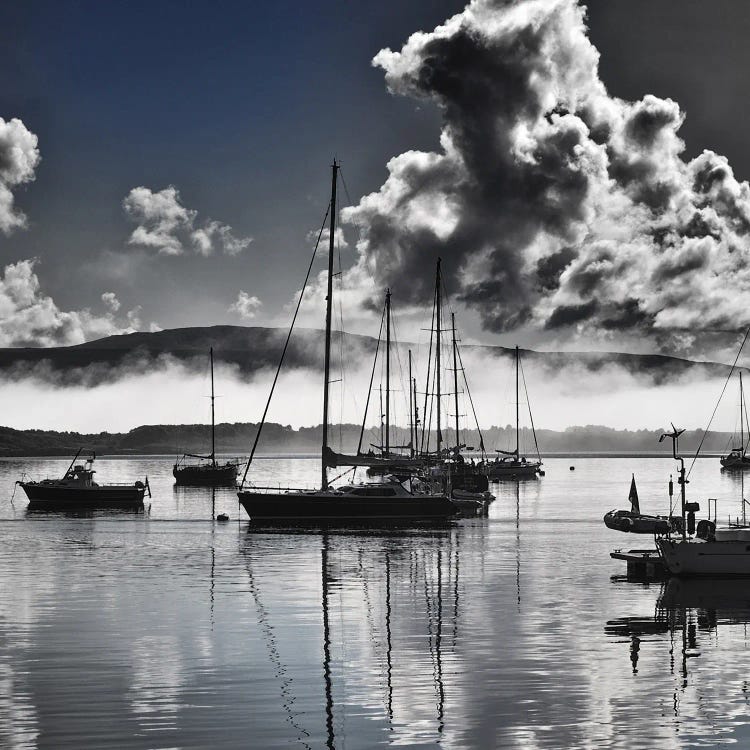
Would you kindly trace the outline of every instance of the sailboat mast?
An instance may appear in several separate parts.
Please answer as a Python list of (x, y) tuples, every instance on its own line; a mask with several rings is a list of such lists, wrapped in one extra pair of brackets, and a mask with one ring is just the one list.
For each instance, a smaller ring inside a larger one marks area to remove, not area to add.
[(416, 378), (413, 378), (412, 383), (414, 418), (413, 416), (414, 424), (414, 445), (412, 451), (412, 457), (418, 453), (416, 442), (418, 438), (419, 418), (417, 395), (417, 391)]
[(412, 353), (410, 348), (408, 351), (409, 389), (409, 419), (410, 435), (409, 439), (410, 457), (414, 457), (414, 433), (415, 429), (414, 420), (414, 414), (413, 410), (414, 406), (412, 383)]
[(744, 429), (743, 406), (743, 391), (742, 374), (740, 371), (739, 375), (740, 385), (740, 414), (741, 436), (740, 444), (743, 457), (745, 453), (744, 438)]
[(460, 447), (459, 430), (459, 410), (458, 387), (457, 349), (455, 319), (455, 313), (451, 312), (452, 332), (453, 360), (454, 382), (454, 395), (455, 417), (456, 451), (458, 452)]
[(210, 351), (211, 388), (211, 454), (212, 466), (216, 467), (215, 450), (215, 406), (214, 383), (214, 371), (213, 348), (211, 346)]
[(383, 409), (383, 401), (382, 384), (379, 384), (379, 396), (380, 418), (379, 422), (380, 424), (380, 445), (381, 455), (383, 455), (385, 441), (384, 434), (384, 425), (383, 418), (384, 414)]
[(328, 445), (328, 426), (331, 332), (334, 246), (336, 211), (336, 199), (337, 177), (339, 166), (334, 158), (332, 166), (332, 178), (330, 212), (328, 268), (326, 305), (324, 374), (323, 415), (321, 462), (321, 486), (323, 490), (328, 489), (328, 481), (326, 461), (326, 456)]
[(437, 380), (436, 387), (436, 408), (437, 430), (436, 440), (437, 454), (438, 458), (440, 457), (442, 440), (441, 429), (441, 260), (439, 257), (437, 261), (436, 280), (436, 376)]
[(515, 373), (516, 417), (516, 446), (515, 451), (517, 460), (519, 456), (520, 427), (519, 408), (519, 347), (515, 346), (515, 366), (516, 368)]
[(386, 291), (386, 394), (385, 417), (385, 454), (389, 455), (390, 411), (390, 346), (391, 340), (390, 336), (391, 328), (391, 293), (389, 288)]

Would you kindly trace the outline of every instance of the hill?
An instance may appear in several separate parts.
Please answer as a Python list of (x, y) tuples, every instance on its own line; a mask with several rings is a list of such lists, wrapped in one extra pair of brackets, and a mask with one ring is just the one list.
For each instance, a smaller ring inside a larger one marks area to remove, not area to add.
[[(200, 371), (205, 368), (208, 348), (214, 346), (216, 360), (235, 366), (243, 378), (277, 364), (287, 332), (282, 328), (223, 326), (185, 328), (111, 336), (75, 346), (42, 348), (0, 348), (0, 373), (12, 378), (34, 377), (59, 385), (111, 382), (131, 374), (149, 372), (175, 361)], [(663, 355), (596, 352), (543, 352), (522, 349), (525, 361), (535, 363), (551, 376), (568, 367), (582, 367), (594, 373), (612, 365), (649, 378), (655, 383), (689, 374), (706, 377), (724, 374), (730, 370), (728, 365), (710, 362), (699, 362)], [(315, 329), (298, 329), (291, 340), (285, 367), (323, 369), (323, 332)], [(343, 335), (342, 348), (348, 361), (370, 362), (377, 343), (373, 337), (337, 333), (336, 337)], [(510, 358), (514, 350), (497, 346), (463, 346), (463, 352), (477, 352), (493, 358)], [(415, 345), (400, 343), (404, 357), (406, 348)]]

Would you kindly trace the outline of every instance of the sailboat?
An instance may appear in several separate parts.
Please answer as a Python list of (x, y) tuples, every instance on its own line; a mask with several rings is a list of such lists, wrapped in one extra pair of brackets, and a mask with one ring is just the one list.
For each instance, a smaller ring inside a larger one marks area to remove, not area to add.
[[(724, 469), (741, 470), (750, 468), (750, 457), (746, 453), (747, 446), (745, 442), (744, 427), (744, 420), (745, 408), (742, 378), (742, 372), (739, 373), (740, 395), (739, 407), (740, 411), (740, 439), (739, 446), (734, 447), (728, 454), (720, 458), (721, 465)], [(748, 425), (748, 430), (750, 433), (750, 425)]]
[[(255, 442), (238, 493), (239, 502), (252, 520), (264, 522), (339, 522), (370, 523), (374, 521), (421, 521), (446, 519), (455, 515), (458, 509), (445, 493), (433, 493), (426, 483), (409, 478), (407, 482), (389, 481), (333, 487), (329, 482), (328, 473), (332, 452), (328, 445), (332, 307), (333, 297), (333, 274), (336, 209), (336, 193), (339, 165), (334, 159), (332, 167), (325, 331), (323, 408), (321, 459), (321, 485), (319, 489), (309, 490), (286, 488), (254, 487), (244, 488), (245, 482), (265, 419), (276, 379), (272, 388)], [(294, 323), (294, 319), (287, 340), (287, 346)], [(283, 362), (283, 352), (276, 378)]]
[[(230, 486), (235, 484), (238, 470), (237, 462), (227, 461), (221, 465), (216, 459), (215, 442), (215, 407), (213, 346), (210, 350), (211, 397), (211, 451), (209, 455), (191, 454), (185, 454), (173, 465), (173, 475), (177, 485), (194, 486)], [(200, 459), (199, 463), (187, 463), (188, 458), (195, 458)]]
[[(541, 468), (542, 462), (537, 449), (537, 460), (530, 459), (520, 454), (520, 427), (519, 404), (519, 374), (520, 356), (519, 347), (515, 346), (515, 385), (516, 419), (516, 442), (514, 451), (495, 450), (499, 455), (494, 461), (485, 463), (486, 473), (490, 480), (526, 478), (534, 477), (538, 474), (542, 474)], [(535, 443), (536, 443), (536, 434), (532, 423)]]
[[(459, 355), (456, 331), (455, 313), (451, 313), (452, 368), (445, 368), (453, 371), (453, 393), (444, 393), (442, 380), (443, 366), (442, 335), (448, 332), (443, 323), (443, 293), (442, 260), (437, 258), (429, 354), (424, 405), (424, 418), (419, 455), (426, 464), (422, 474), (432, 482), (438, 482), (450, 495), (452, 500), (460, 506), (463, 513), (484, 510), (495, 498), (488, 490), (488, 480), (480, 466), (465, 459), (461, 450), (474, 450), (461, 443), (459, 424), (460, 417), (458, 373), (464, 370), (459, 365)], [(443, 397), (453, 394), (455, 442), (452, 446), (443, 434)], [(430, 451), (431, 425), (433, 410), (435, 415), (435, 451)], [(416, 411), (412, 421), (416, 424), (418, 420)], [(468, 382), (463, 378), (468, 394)], [(434, 391), (430, 390), (431, 383)]]
[[(348, 455), (335, 452), (329, 446), (326, 460), (329, 468), (344, 466), (367, 467), (367, 476), (381, 476), (392, 474), (399, 476), (409, 476), (424, 467), (424, 461), (414, 455), (413, 446), (392, 446), (390, 442), (391, 424), (391, 390), (390, 379), (391, 347), (391, 289), (386, 289), (383, 316), (386, 330), (385, 353), (385, 406), (383, 406), (383, 398), (382, 387), (380, 391), (380, 444), (371, 446), (378, 452), (371, 450), (366, 453), (361, 451), (375, 370), (378, 360), (382, 331), (382, 323), (374, 358), (369, 390), (356, 455)], [(410, 455), (395, 452), (396, 448), (410, 448)], [(409, 352), (409, 367), (411, 373), (411, 352)]]

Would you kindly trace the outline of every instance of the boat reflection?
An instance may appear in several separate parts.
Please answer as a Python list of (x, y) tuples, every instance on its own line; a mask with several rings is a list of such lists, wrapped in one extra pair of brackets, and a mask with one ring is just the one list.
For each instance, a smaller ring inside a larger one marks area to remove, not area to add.
[(105, 506), (99, 507), (95, 505), (88, 507), (84, 510), (65, 510), (27, 506), (25, 510), (25, 516), (29, 518), (36, 518), (57, 517), (71, 519), (82, 519), (123, 517), (144, 516), (149, 515), (151, 504), (145, 505), (141, 502), (136, 504), (117, 507)]
[[(329, 749), (345, 742), (345, 728), (353, 716), (365, 715), (374, 721), (367, 723), (376, 734), (371, 744), (381, 744), (384, 733), (390, 743), (438, 743), (445, 730), (448, 687), (446, 683), (446, 659), (455, 660), (459, 636), (460, 610), (460, 565), (459, 528), (440, 530), (367, 534), (323, 530), (313, 534), (299, 535), (299, 547), (320, 546), (317, 560), (320, 592), (317, 637), (309, 635), (316, 627), (307, 620), (303, 631), (273, 618), (265, 603), (263, 582), (268, 574), (269, 541), (266, 535), (248, 534), (241, 548), (250, 581), (250, 591), (289, 725), (295, 728), (297, 740), (305, 746), (324, 744)], [(311, 702), (310, 696), (304, 696), (306, 675), (295, 670), (293, 659), (298, 639), (317, 639), (322, 667), (317, 695), (321, 711), (316, 720), (311, 712), (299, 712), (295, 706)], [(277, 585), (272, 584), (267, 597), (277, 596)], [(305, 558), (312, 569), (313, 552)], [(271, 546), (283, 550), (289, 546), (281, 544)], [(313, 728), (316, 721), (320, 737)]]
[[(701, 656), (701, 634), (708, 635), (714, 633), (721, 626), (744, 625), (750, 624), (750, 588), (746, 579), (714, 579), (706, 578), (684, 579), (673, 577), (663, 583), (655, 603), (654, 614), (650, 617), (623, 617), (608, 621), (605, 627), (605, 633), (615, 638), (626, 638), (630, 639), (631, 659), (634, 675), (638, 670), (640, 645), (643, 640), (662, 635), (667, 636), (671, 645), (675, 639), (681, 642), (681, 669), (683, 684), (687, 684), (689, 659)], [(670, 654), (673, 660), (677, 652), (670, 647)]]

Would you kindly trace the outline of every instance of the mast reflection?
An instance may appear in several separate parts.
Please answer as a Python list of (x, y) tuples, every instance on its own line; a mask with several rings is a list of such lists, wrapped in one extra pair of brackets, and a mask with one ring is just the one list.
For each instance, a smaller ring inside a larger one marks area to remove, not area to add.
[[(331, 530), (292, 535), (300, 540), (294, 543), (287, 531), (266, 535), (261, 545), (253, 545), (254, 534), (249, 534), (240, 550), (246, 559), (251, 594), (258, 613), (258, 625), (286, 706), (317, 704), (325, 739), (319, 741), (330, 749), (343, 745), (357, 717), (373, 718), (362, 731), (385, 732), (385, 737), (372, 742), (438, 742), (445, 732), (449, 691), (446, 681), (446, 656), (453, 657), (459, 641), (460, 529), (405, 531), (368, 534)], [(269, 620), (269, 612), (263, 605), (262, 589), (268, 587), (268, 596), (277, 595), (279, 582), (276, 570), (305, 567), (302, 557), (318, 537), (320, 594), (317, 605), (318, 640), (322, 662), (322, 681), (318, 677), (317, 692), (310, 671), (298, 675), (281, 660), (284, 653), (291, 654), (315, 636), (315, 608), (311, 600), (304, 601), (304, 586), (292, 604), (295, 621), (301, 623), (295, 640), (279, 635), (290, 632), (288, 618), (283, 627)], [(290, 713), (286, 720), (297, 728), (300, 741), (312, 736), (301, 728), (301, 717)], [(298, 693), (308, 689), (313, 694), (290, 696), (294, 677)], [(271, 564), (263, 549), (273, 549), (276, 560)], [(442, 618), (447, 611), (449, 615), (448, 629)]]

